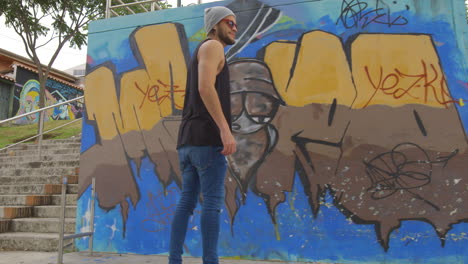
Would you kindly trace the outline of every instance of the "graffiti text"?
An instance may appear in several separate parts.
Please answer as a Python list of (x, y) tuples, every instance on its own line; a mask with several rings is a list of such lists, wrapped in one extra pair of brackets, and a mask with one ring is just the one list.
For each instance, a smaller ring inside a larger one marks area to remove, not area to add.
[(400, 15), (396, 17), (392, 17), (390, 10), (384, 11), (383, 12), (384, 8), (379, 7), (380, 1), (377, 1), (377, 7), (374, 9), (368, 9), (369, 4), (363, 1), (357, 0), (343, 0), (340, 17), (337, 22), (337, 25), (340, 21), (347, 29), (354, 28), (365, 28), (371, 24), (382, 24), (390, 26), (400, 26), (408, 24), (408, 19)]
[[(428, 65), (433, 73), (433, 78), (429, 78), (429, 71), (428, 66), (425, 61), (421, 61), (422, 67), (422, 72), (419, 74), (410, 74), (402, 72), (402, 71), (396, 67), (392, 73), (384, 74), (382, 66), (380, 69), (380, 75), (377, 82), (370, 74), (368, 66), (363, 67), (367, 76), (369, 81), (375, 90), (365, 105), (364, 108), (370, 104), (379, 91), (386, 95), (392, 96), (394, 99), (398, 99), (406, 97), (410, 97), (414, 99), (421, 99), (421, 93), (423, 102), (427, 104), (430, 93), (440, 105), (446, 105), (450, 103), (459, 103), (459, 101), (453, 100), (447, 89), (445, 76), (442, 73), (439, 79), (439, 73), (433, 64)], [(406, 84), (405, 80), (412, 80)], [(422, 92), (417, 88), (424, 88)]]

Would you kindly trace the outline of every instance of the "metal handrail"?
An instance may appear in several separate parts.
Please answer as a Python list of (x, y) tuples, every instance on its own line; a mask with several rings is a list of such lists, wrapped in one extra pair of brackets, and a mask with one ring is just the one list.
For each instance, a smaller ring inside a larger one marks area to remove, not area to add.
[(50, 130), (44, 132), (43, 129), (44, 127), (45, 111), (56, 107), (61, 105), (68, 104), (72, 102), (80, 100), (84, 98), (84, 95), (76, 98), (63, 102), (49, 106), (20, 115), (4, 120), (0, 120), (0, 125), (23, 117), (32, 115), (33, 114), (40, 113), (41, 116), (39, 124), (39, 133), (36, 135), (5, 147), (0, 149), (0, 151), (5, 150), (12, 147), (17, 145), (35, 138), (39, 137), (38, 146), (38, 157), (41, 158), (42, 136), (45, 134), (63, 127), (69, 125), (82, 119), (83, 118), (76, 119), (69, 122), (65, 124)]
[(0, 125), (7, 122), (11, 121), (27, 116), (56, 107), (61, 105), (70, 103), (71, 102), (79, 100), (84, 98), (84, 96), (80, 96), (80, 97), (75, 98), (67, 101), (56, 104), (49, 106), (36, 110), (23, 114), (7, 119), (3, 120), (0, 120)]
[[(61, 125), (57, 127), (46, 131), (42, 133), (43, 135), (48, 133), (59, 129), (66, 126), (71, 125), (71, 124), (82, 120), (82, 118), (78, 118), (78, 119), (73, 120), (65, 124)], [(20, 141), (13, 144), (11, 144), (5, 147), (0, 149), (0, 151), (5, 150), (12, 147), (20, 144), (31, 140), (39, 136), (40, 135), (37, 135), (30, 137)]]
[(73, 242), (67, 245), (64, 245), (64, 240), (76, 239), (77, 238), (89, 237), (88, 245), (88, 249), (91, 257), (93, 254), (94, 227), (95, 205), (95, 192), (96, 188), (95, 177), (92, 178), (91, 191), (91, 211), (90, 228), (90, 232), (77, 233), (65, 236), (65, 221), (66, 199), (66, 187), (68, 183), (68, 178), (64, 176), (62, 180), (61, 203), (61, 213), (59, 217), (60, 224), (58, 249), (58, 253), (57, 264), (63, 264), (63, 260), (64, 248), (71, 246)]
[[(61, 212), (59, 217), (60, 225), (59, 235), (58, 264), (63, 264), (63, 249), (69, 245), (64, 246), (64, 240), (68, 240), (83, 237), (89, 237), (89, 249), (91, 257), (93, 253), (94, 223), (94, 212), (95, 190), (95, 178), (92, 179), (92, 206), (91, 213), (92, 217), (91, 222), (91, 228), (90, 232), (79, 233), (66, 236), (64, 235), (65, 227), (65, 218), (66, 196), (66, 187), (68, 183), (68, 177), (62, 177), (61, 208)], [(23, 117), (38, 113), (42, 116), (39, 123), (39, 133), (36, 135), (16, 143), (12, 144), (0, 149), (0, 151), (4, 150), (37, 137), (39, 137), (38, 148), (38, 156), (41, 157), (42, 135), (81, 120), (83, 118), (76, 119), (57, 127), (44, 132), (43, 132), (45, 116), (45, 111), (59, 106), (83, 99), (84, 95), (76, 98), (63, 102), (49, 106), (23, 114), (4, 120), (0, 120), (0, 125)]]
[(120, 15), (113, 10), (114, 9), (121, 8), (125, 7), (130, 13), (135, 14), (135, 12), (131, 9), (128, 7), (131, 6), (139, 5), (147, 12), (149, 11), (142, 5), (145, 4), (151, 3), (151, 11), (160, 10), (161, 8), (158, 3), (161, 0), (145, 0), (137, 1), (139, 0), (134, 0), (134, 2), (126, 3), (120, 0), (116, 0), (121, 4), (117, 5), (112, 5), (112, 0), (106, 0), (106, 7), (105, 18), (107, 19), (111, 17), (111, 13), (115, 15), (115, 16), (119, 16)]

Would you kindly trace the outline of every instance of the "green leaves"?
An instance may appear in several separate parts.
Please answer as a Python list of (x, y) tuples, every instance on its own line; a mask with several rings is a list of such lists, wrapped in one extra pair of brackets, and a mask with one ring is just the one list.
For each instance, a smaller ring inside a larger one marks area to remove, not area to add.
[[(30, 58), (37, 63), (39, 63), (39, 59), (36, 54), (36, 50), (53, 40), (57, 39), (59, 43), (49, 64), (51, 65), (64, 45), (68, 42), (72, 46), (80, 48), (86, 44), (87, 38), (87, 26), (90, 21), (104, 18), (106, 5), (106, 0), (4, 0), (0, 0), (0, 16), (5, 17), (5, 23), (7, 27), (12, 27), (22, 39)], [(151, 10), (151, 3), (118, 8), (113, 11), (119, 15), (125, 15), (144, 12)], [(157, 4), (164, 9), (172, 6), (163, 0)], [(136, 0), (122, 0), (123, 3), (132, 3)], [(120, 0), (114, 0), (113, 5), (120, 4)], [(44, 37), (49, 40), (44, 41)]]
[[(66, 43), (79, 48), (86, 44), (86, 26), (90, 21), (103, 18), (105, 11), (105, 0), (0, 0), (0, 16), (4, 16), (6, 26), (14, 29), (17, 34), (21, 37), (27, 53), (38, 69), (38, 78), (41, 85), (40, 101), (39, 106), (44, 107), (44, 97), (45, 83), (54, 62), (63, 47)], [(37, 50), (52, 41), (58, 41), (55, 50), (45, 68), (37, 54)]]
[[(59, 42), (59, 47), (63, 46), (63, 42), (70, 41), (71, 44), (80, 48), (86, 44), (86, 32), (85, 27), (90, 21), (103, 18), (105, 11), (105, 0), (75, 0), (71, 1), (67, 0), (0, 0), (0, 15), (5, 17), (6, 26), (14, 28), (17, 33), (26, 41), (28, 48), (32, 50), (40, 47), (37, 38), (47, 36), (52, 30), (53, 34), (49, 38), (58, 38)], [(50, 20), (53, 21), (49, 29)]]

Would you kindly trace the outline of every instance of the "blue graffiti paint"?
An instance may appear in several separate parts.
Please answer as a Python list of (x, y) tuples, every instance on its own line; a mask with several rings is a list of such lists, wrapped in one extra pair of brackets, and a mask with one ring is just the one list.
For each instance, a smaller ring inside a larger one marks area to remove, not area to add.
[[(468, 244), (468, 238), (465, 234), (468, 224), (462, 223), (454, 226), (447, 236), (447, 244), (443, 249), (440, 245), (440, 239), (429, 224), (418, 221), (404, 221), (401, 227), (392, 233), (389, 252), (385, 253), (377, 240), (373, 225), (356, 225), (346, 218), (333, 204), (331, 195), (326, 195), (317, 218), (313, 218), (303, 187), (297, 175), (292, 192), (286, 194), (286, 202), (279, 205), (277, 211), (277, 218), (280, 240), (277, 240), (274, 227), (268, 214), (263, 199), (249, 192), (246, 204), (240, 208), (232, 232), (226, 209), (221, 214), (220, 256), (246, 256), (255, 260), (272, 259), (295, 261), (321, 261), (327, 263), (337, 262), (352, 263), (365, 263), (364, 260), (372, 259), (376, 263), (406, 263), (424, 255), (424, 263), (436, 263), (448, 259), (456, 259), (462, 262), (468, 260), (462, 253)], [(174, 183), (167, 188), (172, 195), (164, 197), (162, 186), (156, 182), (152, 173), (153, 165), (145, 158), (140, 171), (141, 179), (136, 180), (143, 196), (135, 208), (130, 207), (126, 237), (122, 237), (122, 224), (119, 207), (107, 212), (101, 209), (96, 209), (96, 234), (94, 251), (126, 252), (144, 254), (167, 254), (171, 219), (169, 212), (173, 211), (180, 192)], [(198, 206), (189, 224), (186, 241), (186, 245), (191, 255), (198, 257), (202, 255), (199, 218), (200, 206)], [(90, 195), (90, 190), (87, 190), (79, 201), (78, 215), (84, 215)], [(78, 250), (86, 250), (88, 244), (86, 238), (77, 242)], [(82, 226), (80, 217), (77, 217), (78, 231)], [(114, 225), (119, 230), (112, 231)], [(157, 204), (158, 208), (151, 206)], [(265, 213), (259, 213), (263, 209)]]
[(88, 117), (84, 117), (82, 123), (82, 130), (81, 145), (81, 149), (80, 151), (81, 153), (85, 151), (91, 147), (96, 144), (97, 135), (96, 135), (94, 126), (89, 124), (86, 122), (87, 118)]
[(91, 69), (109, 61), (115, 65), (117, 74), (131, 70), (134, 68), (138, 67), (138, 63), (131, 49), (129, 40), (129, 36), (134, 30), (136, 28), (127, 28), (122, 30), (105, 32), (101, 33), (99, 38), (95, 38), (89, 45), (93, 47), (87, 51), (90, 58), (87, 63)]
[[(377, 241), (373, 225), (358, 225), (351, 222), (333, 205), (331, 197), (328, 193), (317, 217), (313, 217), (302, 185), (296, 176), (293, 193), (286, 193), (286, 202), (278, 205), (277, 214), (279, 241), (263, 200), (250, 191), (247, 196), (247, 203), (239, 209), (232, 232), (227, 210), (223, 210), (220, 252), (222, 256), (243, 256), (253, 259), (274, 259), (294, 261), (309, 260), (328, 262), (359, 263), (366, 263), (370, 260), (374, 263), (462, 263), (468, 262), (465, 251), (468, 244), (466, 236), (467, 223), (456, 224), (448, 234), (445, 247), (441, 247), (440, 240), (430, 224), (419, 221), (403, 221), (401, 227), (391, 234), (389, 251), (385, 252)], [(428, 34), (432, 36), (453, 97), (468, 100), (468, 90), (463, 88), (463, 84), (468, 82), (467, 68), (459, 62), (460, 49), (456, 44), (456, 36), (451, 24), (447, 22), (442, 17), (435, 19), (431, 17), (404, 11), (391, 13), (395, 16), (404, 16), (410, 22), (403, 27), (392, 27), (380, 24), (371, 24), (364, 29), (358, 28), (349, 29), (336, 22), (340, 12), (331, 1), (323, 1), (317, 6), (306, 2), (276, 7), (281, 9), (284, 16), (294, 17), (294, 22), (288, 21), (283, 27), (277, 24), (240, 52), (238, 57), (254, 57), (261, 48), (278, 39), (296, 41), (304, 32), (312, 30), (322, 30), (340, 37), (344, 43), (356, 34), (362, 33), (415, 34)], [(96, 213), (96, 230), (95, 251), (127, 252), (146, 254), (167, 254), (171, 214), (178, 199), (178, 187), (174, 184), (168, 185), (166, 196), (154, 173), (153, 166), (148, 159), (144, 159), (139, 175), (136, 181), (141, 194), (141, 199), (136, 207), (130, 206), (130, 211), (126, 226), (127, 231), (124, 239), (120, 207), (107, 211), (97, 208)], [(127, 39), (135, 27), (119, 31), (100, 33), (100, 40), (90, 44), (90, 55), (94, 61), (89, 66), (97, 66), (111, 59), (118, 75), (139, 66)], [(186, 241), (186, 245), (191, 255), (201, 256), (201, 250), (198, 207), (194, 217), (190, 223)], [(95, 144), (94, 128), (90, 125), (83, 123), (83, 151)], [(201, 19), (183, 21), (187, 36), (192, 36), (202, 27)], [(78, 215), (83, 215), (90, 194), (88, 189), (79, 200)], [(457, 107), (466, 131), (468, 128), (468, 107)], [(87, 247), (86, 239), (77, 242), (78, 249), (83, 250)], [(190, 12), (200, 12), (204, 6), (190, 8)], [(189, 41), (190, 54), (198, 43)], [(265, 3), (274, 5), (275, 1), (265, 1)], [(77, 221), (77, 228), (82, 228), (81, 222)], [(181, 8), (181, 13), (189, 11)], [(152, 23), (160, 22), (155, 18)]]

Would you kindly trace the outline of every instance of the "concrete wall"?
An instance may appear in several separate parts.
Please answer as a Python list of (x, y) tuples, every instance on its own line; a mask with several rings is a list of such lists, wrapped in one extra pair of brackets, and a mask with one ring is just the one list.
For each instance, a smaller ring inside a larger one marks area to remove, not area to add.
[[(270, 0), (234, 0), (99, 21), (91, 25), (85, 95), (86, 112), (82, 143), (77, 231), (89, 230), (90, 181), (95, 176), (97, 196), (95, 250), (147, 254), (167, 254), (171, 220), (180, 192), (181, 180), (175, 147), (186, 82), (187, 62), (195, 47), (205, 36), (203, 29), (203, 8), (215, 5), (226, 5), (237, 13), (239, 28), (237, 43), (226, 49), (230, 70), (234, 128), (239, 151), (230, 157), (220, 244), (220, 256), (259, 259), (303, 260), (350, 263), (467, 263), (468, 177), (468, 149), (466, 133), (468, 126), (468, 70), (463, 37), (467, 25), (457, 12), (465, 6), (463, 0), (439, 1), (413, 0), (316, 0), (312, 1)], [(199, 209), (190, 222), (185, 247), (187, 255), (201, 256)], [(86, 249), (87, 238), (77, 242), (79, 249)]]

